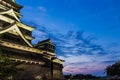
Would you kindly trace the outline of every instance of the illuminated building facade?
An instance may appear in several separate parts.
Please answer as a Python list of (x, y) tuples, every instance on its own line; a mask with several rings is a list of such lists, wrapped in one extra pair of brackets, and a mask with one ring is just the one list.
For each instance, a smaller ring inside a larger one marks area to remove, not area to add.
[(18, 4), (13, 0), (0, 0), (0, 35), (0, 45), (2, 48), (2, 52), (12, 60), (17, 62), (21, 62), (23, 63), (16, 67), (20, 67), (23, 68), (22, 75), (20, 75), (16, 77), (14, 77), (18, 80), (24, 79), (25, 80), (30, 80), (29, 78), (32, 76), (34, 79), (39, 80), (44, 80), (44, 78), (49, 79), (63, 79), (63, 75), (62, 70), (63, 66), (62, 64), (63, 60), (61, 60), (56, 57), (55, 56), (55, 46), (51, 41), (50, 39), (45, 40), (38, 43), (39, 44), (33, 45), (31, 44), (31, 40), (34, 39), (31, 35), (32, 32), (35, 28), (29, 26), (21, 22), (20, 18), (22, 17), (20, 13), (20, 8), (21, 10), (22, 6)]

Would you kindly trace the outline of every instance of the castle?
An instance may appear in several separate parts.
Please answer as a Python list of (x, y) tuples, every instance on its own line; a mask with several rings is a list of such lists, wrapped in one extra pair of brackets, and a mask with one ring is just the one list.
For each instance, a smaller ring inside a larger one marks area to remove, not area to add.
[[(22, 75), (17, 76), (16, 79), (17, 80), (30, 80), (29, 78), (32, 76), (35, 80), (39, 80), (56, 79), (64, 79), (62, 71), (63, 67), (62, 62), (65, 60), (61, 60), (56, 57), (55, 51), (55, 47), (54, 43), (52, 43), (50, 39), (45, 40), (40, 42), (37, 43), (39, 44), (33, 45), (31, 44), (31, 40), (35, 39), (31, 35), (32, 32), (35, 28), (29, 26), (23, 23), (22, 22), (20, 19), (22, 17), (20, 13), (20, 8), (21, 10), (22, 6), (18, 4), (13, 0), (0, 0), (0, 47), (2, 47), (2, 51), (5, 55), (9, 56), (9, 59), (16, 62), (21, 62), (23, 63), (16, 67), (20, 67), (23, 68)], [(47, 79), (44, 79), (45, 78)]]

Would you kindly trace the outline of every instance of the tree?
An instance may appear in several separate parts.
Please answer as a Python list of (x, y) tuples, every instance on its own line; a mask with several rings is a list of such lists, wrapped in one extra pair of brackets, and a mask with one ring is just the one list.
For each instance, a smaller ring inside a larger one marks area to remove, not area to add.
[(115, 75), (120, 76), (120, 62), (116, 62), (116, 63), (110, 66), (107, 66), (106, 71), (107, 76), (117, 76)]

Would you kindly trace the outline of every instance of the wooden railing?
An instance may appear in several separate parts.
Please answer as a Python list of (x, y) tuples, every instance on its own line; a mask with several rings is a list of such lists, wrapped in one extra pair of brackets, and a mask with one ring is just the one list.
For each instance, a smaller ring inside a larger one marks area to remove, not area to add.
[[(0, 43), (3, 47), (4, 46), (15, 49), (22, 50), (30, 52), (39, 53), (37, 54), (42, 54), (46, 51), (44, 50), (42, 50), (31, 47), (29, 47), (17, 44), (4, 41), (1, 41)], [(47, 53), (51, 55), (56, 55), (54, 53), (48, 52)]]
[(44, 65), (45, 63), (46, 62), (35, 61), (25, 60), (21, 59), (9, 58), (11, 60), (18, 62), (23, 62), (31, 64), (35, 64)]

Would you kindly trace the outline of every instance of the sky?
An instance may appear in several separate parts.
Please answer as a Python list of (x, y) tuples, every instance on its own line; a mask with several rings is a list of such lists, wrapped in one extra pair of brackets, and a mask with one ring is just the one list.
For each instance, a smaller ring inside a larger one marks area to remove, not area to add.
[(63, 59), (66, 61), (62, 64), (64, 65), (64, 69), (63, 70), (64, 74), (80, 74), (78, 73), (85, 74), (91, 74), (99, 76), (101, 76), (105, 75), (105, 70), (106, 66), (110, 65), (120, 60), (120, 42), (119, 44), (120, 38), (120, 0), (16, 0), (17, 3), (23, 6), (23, 9), (20, 11), (23, 16), (21, 19), (23, 23), (28, 24), (36, 28), (36, 30), (34, 30), (32, 34), (35, 38), (32, 42), (33, 44), (37, 44), (39, 40), (40, 41), (44, 40), (48, 38), (51, 38), (52, 42), (56, 44), (56, 56), (61, 59)]

